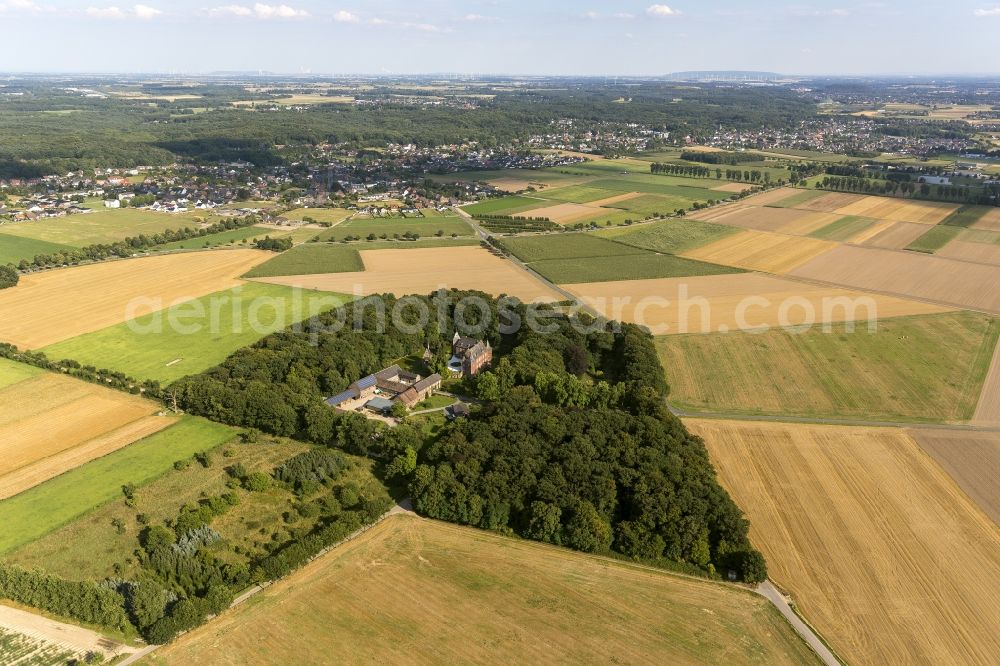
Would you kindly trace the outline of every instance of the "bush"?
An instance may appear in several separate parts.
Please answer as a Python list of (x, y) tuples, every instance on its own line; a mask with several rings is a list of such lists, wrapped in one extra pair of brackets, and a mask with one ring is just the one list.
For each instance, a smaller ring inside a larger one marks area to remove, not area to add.
[(12, 267), (5, 265), (0, 265), (0, 289), (3, 289), (15, 287), (19, 281), (19, 273)]
[(243, 485), (245, 489), (251, 492), (263, 492), (267, 490), (271, 487), (272, 480), (270, 476), (263, 472), (256, 471), (248, 474), (243, 481)]

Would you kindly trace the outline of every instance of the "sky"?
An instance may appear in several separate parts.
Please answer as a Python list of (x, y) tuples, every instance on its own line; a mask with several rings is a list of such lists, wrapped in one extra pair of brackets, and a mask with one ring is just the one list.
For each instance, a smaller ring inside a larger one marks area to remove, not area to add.
[(796, 74), (1000, 74), (1000, 0), (838, 0), (792, 2), (733, 0), (598, 1), (578, 0), (278, 0), (257, 3), (241, 0), (91, 0), (0, 0), (0, 72), (22, 72), (202, 74), (223, 71), (325, 74), (405, 75), (426, 73), (645, 76), (690, 70), (760, 70)]

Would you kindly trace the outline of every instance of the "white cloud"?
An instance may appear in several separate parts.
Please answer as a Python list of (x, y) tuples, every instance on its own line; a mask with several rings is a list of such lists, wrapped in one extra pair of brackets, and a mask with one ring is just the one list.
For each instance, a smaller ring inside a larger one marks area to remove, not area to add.
[(334, 14), (333, 18), (335, 22), (352, 23), (358, 23), (360, 20), (357, 15), (345, 10), (340, 10)]
[(32, 0), (9, 0), (6, 2), (0, 2), (0, 13), (10, 12), (27, 13), (50, 13), (56, 11), (51, 7), (39, 5)]
[(667, 17), (679, 15), (681, 12), (663, 4), (653, 4), (647, 8), (646, 13), (651, 16), (658, 17)]
[(136, 17), (143, 20), (150, 20), (163, 13), (158, 9), (146, 5), (138, 4), (133, 6), (133, 11)]
[(461, 18), (463, 21), (472, 22), (491, 22), (497, 19), (494, 17), (482, 15), (480, 14), (470, 13)]
[(1000, 17), (1000, 6), (996, 6), (991, 8), (982, 8), (974, 10), (974, 15), (978, 17)]
[(272, 5), (257, 3), (252, 6), (234, 4), (216, 7), (201, 12), (210, 16), (224, 16), (251, 17), (263, 20), (272, 19), (292, 19), (309, 17), (309, 13), (305, 10), (298, 9), (285, 5)]
[(130, 9), (123, 9), (117, 6), (96, 7), (92, 6), (87, 8), (84, 13), (89, 17), (101, 19), (112, 19), (116, 20), (127, 19), (152, 20), (163, 13), (161, 10), (147, 5), (137, 4)]

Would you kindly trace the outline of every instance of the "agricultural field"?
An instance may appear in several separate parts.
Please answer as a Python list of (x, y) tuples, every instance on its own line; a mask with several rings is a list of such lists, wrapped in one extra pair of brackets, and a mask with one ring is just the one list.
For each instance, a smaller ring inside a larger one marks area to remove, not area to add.
[(205, 212), (201, 211), (177, 214), (164, 213), (140, 209), (121, 209), (117, 210), (101, 210), (96, 212), (3, 225), (2, 234), (60, 245), (66, 245), (79, 248), (94, 244), (113, 242), (142, 234), (151, 235), (168, 230), (188, 227), (197, 228), (200, 221), (209, 221)]
[(298, 208), (284, 213), (280, 216), (291, 220), (302, 221), (308, 218), (321, 223), (339, 224), (353, 215), (355, 212), (344, 208)]
[(0, 340), (27, 349), (36, 349), (108, 327), (171, 305), (242, 284), (238, 276), (273, 256), (268, 252), (240, 249), (171, 254), (95, 264), (23, 275), (17, 288), (0, 291), (0, 311), (17, 312), (17, 317), (0, 318)]
[(511, 196), (495, 199), (489, 199), (478, 203), (463, 207), (466, 213), (473, 216), (488, 215), (511, 215), (544, 205), (546, 202), (540, 198), (524, 196)]
[(845, 245), (836, 248), (792, 270), (790, 275), (856, 289), (891, 294), (904, 298), (918, 299), (1000, 315), (1000, 268), (916, 253), (906, 253), (874, 248), (865, 248)]
[(863, 324), (850, 331), (845, 324), (834, 325), (829, 333), (817, 327), (802, 333), (774, 330), (763, 333), (740, 333), (666, 336), (656, 341), (672, 389), (671, 402), (683, 410), (720, 414), (781, 415), (885, 421), (967, 421), (973, 418), (1000, 332), (1000, 321), (968, 311), (925, 316), (881, 319), (874, 334)]
[(198, 373), (216, 365), (237, 350), (250, 345), (269, 334), (341, 305), (350, 299), (333, 294), (317, 294), (297, 292), (289, 287), (256, 283), (248, 283), (234, 288), (178, 304), (111, 327), (66, 340), (42, 350), (52, 359), (72, 359), (81, 363), (119, 371), (141, 380), (155, 380), (165, 385), (186, 375)]
[(1000, 488), (995, 481), (1000, 476), (1000, 433), (992, 432), (956, 431), (916, 429), (909, 432), (915, 441), (950, 475), (961, 488), (996, 524), (1000, 527)]
[(864, 232), (877, 222), (873, 219), (855, 216), (843, 216), (834, 222), (826, 226), (816, 230), (809, 234), (810, 237), (826, 240), (844, 242), (850, 241)]
[(958, 205), (938, 202), (918, 201), (872, 196), (868, 196), (840, 208), (836, 212), (846, 215), (854, 215), (886, 220), (912, 222), (931, 225), (935, 225), (941, 222), (958, 209)]
[(202, 249), (219, 247), (227, 245), (246, 245), (254, 240), (270, 235), (272, 238), (283, 234), (271, 228), (267, 228), (255, 226), (250, 226), (207, 235), (162, 245), (155, 247), (160, 251), (166, 251), (188, 249)]
[(456, 217), (435, 217), (426, 219), (404, 218), (353, 218), (330, 229), (320, 230), (317, 234), (320, 241), (339, 241), (349, 237), (367, 238), (372, 235), (380, 238), (385, 237), (389, 239), (406, 234), (417, 234), (422, 237), (449, 236), (473, 236), (473, 230), (463, 219)]
[[(141, 486), (135, 494), (135, 507), (129, 507), (122, 501), (107, 502), (4, 556), (9, 562), (28, 568), (37, 568), (71, 580), (100, 580), (115, 576), (115, 564), (126, 576), (135, 577), (141, 575), (141, 566), (132, 558), (142, 526), (134, 519), (137, 514), (145, 515), (149, 523), (160, 524), (175, 519), (179, 508), (202, 497), (219, 495), (227, 491), (228, 467), (241, 463), (248, 471), (271, 471), (286, 460), (309, 449), (308, 445), (288, 440), (268, 440), (253, 444), (236, 444), (222, 448), (227, 455), (218, 455), (218, 447), (208, 468), (196, 463), (176, 469), (171, 464), (192, 454), (181, 451), (160, 476)], [(125, 526), (121, 532), (113, 526), (116, 518)]]
[(684, 253), (680, 256), (705, 262), (779, 274), (785, 274), (819, 256), (829, 252), (838, 246), (834, 243), (810, 238), (790, 236), (759, 231), (747, 230)]
[(974, 417), (974, 422), (986, 425), (1000, 425), (1000, 344), (994, 353)]
[(704, 439), (721, 482), (748, 515), (751, 540), (766, 556), (771, 579), (793, 597), (798, 610), (847, 663), (870, 664), (899, 663), (991, 663), (1000, 651), (1000, 604), (1000, 530), (904, 430), (688, 419), (685, 424)]
[(390, 293), (401, 295), (416, 293), (430, 293), (440, 288), (474, 289), (497, 295), (507, 294), (528, 302), (538, 301), (547, 302), (563, 300), (560, 295), (506, 260), (498, 257), (478, 246), (404, 248), (402, 249), (361, 250), (360, 254), (364, 267), (364, 272), (352, 272), (259, 278), (261, 282), (355, 295)]
[(184, 664), (200, 661), (229, 664), (266, 661), (270, 663), (317, 663), (335, 654), (340, 661), (391, 664), (441, 662), (465, 663), (512, 662), (744, 663), (812, 664), (818, 661), (765, 599), (735, 587), (673, 576), (663, 572), (405, 515), (395, 516), (259, 594), (252, 602), (226, 613), (154, 654), (152, 664)]
[(598, 237), (608, 239), (631, 246), (660, 253), (677, 254), (697, 248), (730, 235), (737, 233), (736, 229), (722, 225), (685, 218), (664, 220), (630, 227), (619, 227), (594, 233)]
[(73, 663), (83, 659), (84, 655), (65, 648), (59, 644), (53, 643), (31, 636), (24, 635), (4, 628), (0, 625), (0, 663), (9, 664), (17, 664), (25, 666), (60, 666)]
[(531, 268), (552, 282), (559, 284), (585, 283), (627, 279), (646, 279), (725, 274), (742, 272), (736, 269), (656, 253), (591, 235), (571, 234), (506, 239), (500, 240), (501, 244)]
[(3, 386), (0, 391), (0, 500), (13, 496), (84, 463), (108, 454), (174, 424), (176, 419), (155, 415), (162, 407), (150, 401), (62, 375), (39, 370), (0, 358), (0, 376)]
[(8, 225), (1, 225), (0, 230), (0, 265), (12, 264), (16, 265), (22, 260), (31, 261), (36, 255), (51, 254), (73, 249), (70, 245), (61, 244), (21, 237), (4, 233)]
[(569, 285), (565, 288), (607, 318), (641, 324), (650, 328), (655, 335), (722, 332), (741, 330), (756, 330), (763, 327), (794, 326), (825, 321), (833, 322), (867, 320), (873, 311), (883, 318), (942, 312), (949, 308), (916, 301), (813, 284), (756, 273), (735, 275), (721, 275), (684, 278), (644, 280), (626, 280)]
[(322, 243), (310, 243), (294, 247), (255, 267), (246, 274), (245, 278), (259, 278), (292, 275), (304, 275), (322, 273), (353, 272), (365, 269), (357, 250), (352, 247)]
[(990, 231), (1000, 232), (1000, 208), (996, 207), (992, 207), (991, 209), (983, 213), (983, 215), (974, 223), (972, 228)]
[(0, 501), (0, 523), (19, 527), (0, 533), (0, 555), (38, 539), (102, 504), (122, 495), (122, 486), (131, 482), (141, 487), (171, 469), (174, 462), (191, 456), (195, 453), (212, 449), (234, 438), (235, 433), (231, 428), (193, 417), (185, 417), (170, 427), (102, 457), (90, 461), (15, 496)]
[(880, 224), (878, 232), (863, 240), (861, 244), (870, 247), (875, 247), (887, 249), (916, 249), (913, 245), (924, 236), (932, 233), (939, 228), (921, 224), (906, 222), (893, 222), (882, 230)]
[(930, 228), (905, 247), (909, 250), (933, 254), (945, 247), (961, 233), (960, 227), (938, 225)]
[(940, 257), (1000, 266), (1000, 242), (986, 243), (961, 240), (967, 232), (963, 233), (942, 248), (935, 252), (935, 255)]

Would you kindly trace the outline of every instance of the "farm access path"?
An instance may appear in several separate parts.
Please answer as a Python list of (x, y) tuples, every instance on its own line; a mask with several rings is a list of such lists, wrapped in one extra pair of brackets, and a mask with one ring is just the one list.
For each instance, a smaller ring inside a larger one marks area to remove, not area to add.
[(135, 654), (138, 649), (115, 641), (88, 629), (56, 621), (38, 614), (7, 606), (0, 605), (0, 627), (46, 643), (55, 645), (78, 654), (101, 653), (107, 658)]

